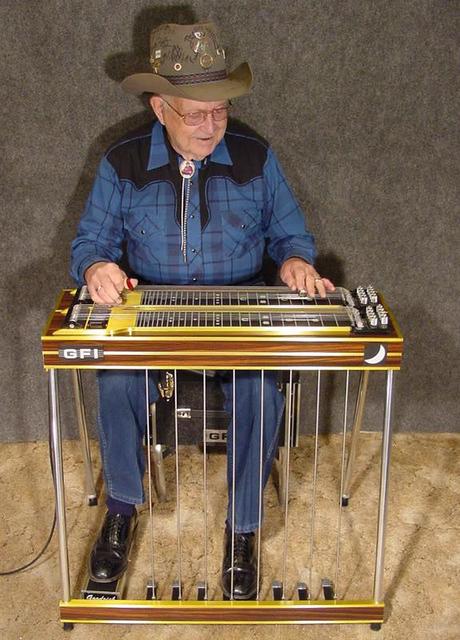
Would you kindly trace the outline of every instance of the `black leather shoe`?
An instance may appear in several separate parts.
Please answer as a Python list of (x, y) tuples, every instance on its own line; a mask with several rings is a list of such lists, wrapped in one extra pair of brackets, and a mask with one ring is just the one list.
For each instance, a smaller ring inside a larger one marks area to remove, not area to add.
[[(257, 565), (256, 538), (254, 533), (235, 533), (234, 550), (233, 575), (233, 598), (237, 600), (247, 600), (255, 597), (257, 589)], [(224, 543), (224, 555), (222, 573), (222, 586), (224, 594), (227, 598), (231, 598), (232, 563), (231, 559), (232, 551), (232, 533), (230, 528), (226, 527)]]
[(137, 526), (137, 513), (131, 516), (116, 514), (111, 514), (107, 512), (100, 534), (92, 550), (89, 562), (89, 573), (90, 579), (98, 582), (105, 583), (116, 581), (126, 570), (130, 548), (133, 540), (135, 530)]

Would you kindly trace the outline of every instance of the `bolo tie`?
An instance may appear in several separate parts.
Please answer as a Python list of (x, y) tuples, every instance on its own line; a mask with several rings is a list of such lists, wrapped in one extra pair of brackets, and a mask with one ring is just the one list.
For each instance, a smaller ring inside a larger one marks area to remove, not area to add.
[(179, 166), (179, 172), (182, 177), (181, 198), (181, 251), (185, 264), (187, 261), (187, 221), (191, 187), (191, 180), (195, 172), (195, 164), (189, 160), (183, 160)]

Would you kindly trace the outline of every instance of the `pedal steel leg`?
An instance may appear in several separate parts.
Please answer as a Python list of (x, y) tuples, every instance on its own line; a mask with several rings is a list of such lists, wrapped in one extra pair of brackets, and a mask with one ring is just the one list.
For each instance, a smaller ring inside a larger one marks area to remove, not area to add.
[(382, 438), (381, 464), (380, 487), (377, 537), (374, 582), (374, 590), (373, 594), (375, 602), (381, 602), (383, 598), (384, 556), (385, 532), (387, 515), (388, 495), (389, 471), (391, 453), (392, 425), (391, 421), (392, 413), (393, 391), (393, 370), (388, 370), (386, 380), (386, 390), (383, 431)]
[(309, 587), (311, 592), (313, 588), (313, 584), (312, 580), (313, 572), (314, 545), (315, 537), (316, 513), (316, 501), (318, 466), (318, 455), (319, 433), (320, 404), (321, 390), (321, 371), (318, 371), (317, 376), (316, 410), (315, 419), (315, 436), (314, 459), (312, 475), (312, 494), (311, 517), (310, 542), (309, 576)]
[(97, 504), (97, 497), (92, 468), (91, 454), (89, 442), (87, 425), (82, 383), (80, 370), (74, 369), (71, 371), (77, 420), (82, 451), (85, 473), (85, 488), (89, 505), (93, 506)]
[[(284, 526), (284, 539), (283, 564), (282, 599), (285, 599), (285, 595), (287, 575), (287, 558), (288, 536), (288, 518), (289, 496), (289, 483), (290, 461), (291, 430), (292, 418), (292, 396), (290, 392), (288, 396), (287, 417), (288, 428), (287, 439), (286, 458), (285, 481), (285, 503)], [(289, 389), (292, 389), (293, 375), (292, 368), (289, 372)]]
[(341, 497), (343, 494), (344, 474), (345, 466), (346, 439), (347, 427), (348, 405), (349, 389), (349, 372), (347, 369), (346, 376), (345, 387), (344, 410), (343, 422), (342, 441), (341, 469), (339, 499), (338, 504), (337, 538), (336, 549), (336, 570), (334, 586), (334, 594), (337, 599), (340, 562), (341, 526), (342, 520), (342, 510)]
[(259, 501), (258, 524), (257, 561), (256, 595), (256, 599), (260, 601), (260, 570), (261, 548), (261, 538), (263, 495), (263, 467), (264, 423), (264, 369), (260, 371), (261, 379), (261, 387), (260, 410), (260, 436), (259, 459)]
[(233, 369), (232, 374), (233, 391), (232, 398), (232, 521), (231, 526), (232, 530), (231, 553), (231, 570), (230, 593), (230, 600), (234, 601), (234, 561), (235, 539), (235, 500), (236, 478), (236, 371)]
[(179, 444), (178, 421), (178, 399), (177, 376), (177, 371), (175, 368), (174, 373), (174, 415), (175, 437), (175, 459), (176, 481), (176, 509), (177, 517), (176, 521), (177, 525), (177, 555), (178, 579), (173, 588), (173, 593), (176, 593), (177, 597), (172, 599), (182, 600), (182, 564), (181, 560), (182, 556), (181, 551), (181, 524), (180, 501), (180, 484), (179, 461)]
[(208, 600), (208, 529), (207, 508), (208, 502), (207, 479), (207, 400), (206, 377), (206, 372), (204, 369), (202, 373), (203, 397), (203, 509), (204, 531), (204, 583), (201, 587), (201, 592), (200, 591), (200, 584), (198, 587), (198, 600), (201, 593), (202, 600)]
[(70, 599), (70, 581), (66, 524), (64, 482), (62, 451), (62, 443), (61, 432), (57, 370), (51, 369), (49, 372), (49, 399), (50, 421), (50, 438), (52, 455), (56, 502), (57, 529), (58, 533), (60, 567), (62, 591), (62, 600), (67, 603)]
[(356, 402), (352, 429), (350, 447), (349, 451), (342, 497), (342, 506), (347, 506), (349, 500), (352, 477), (353, 473), (358, 446), (359, 437), (361, 430), (364, 411), (368, 385), (369, 373), (368, 369), (361, 372), (357, 397)]
[(152, 471), (152, 459), (151, 452), (152, 448), (150, 410), (149, 393), (149, 373), (147, 369), (145, 371), (145, 398), (146, 416), (147, 438), (147, 456), (148, 478), (148, 499), (149, 503), (150, 543), (151, 578), (151, 590), (148, 591), (152, 599), (156, 599), (155, 565), (154, 564), (154, 534), (153, 511)]

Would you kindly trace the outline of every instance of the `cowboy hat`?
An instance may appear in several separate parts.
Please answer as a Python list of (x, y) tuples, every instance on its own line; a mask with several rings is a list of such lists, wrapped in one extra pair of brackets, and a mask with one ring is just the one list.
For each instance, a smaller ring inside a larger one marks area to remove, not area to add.
[(212, 22), (189, 25), (165, 24), (153, 30), (150, 37), (150, 61), (152, 73), (140, 73), (128, 76), (121, 85), (125, 92), (139, 95), (146, 92), (180, 97), (201, 101), (216, 101), (234, 98), (248, 93), (252, 84), (252, 73), (248, 63), (243, 63), (231, 72), (227, 72), (225, 51), (221, 44), (216, 27)]

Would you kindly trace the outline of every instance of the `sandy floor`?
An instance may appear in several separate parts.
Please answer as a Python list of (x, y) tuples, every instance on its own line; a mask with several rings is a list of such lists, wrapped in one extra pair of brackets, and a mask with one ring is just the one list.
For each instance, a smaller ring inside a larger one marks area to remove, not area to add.
[[(380, 632), (371, 631), (368, 625), (289, 626), (101, 625), (76, 625), (72, 632), (64, 631), (58, 619), (58, 603), (61, 596), (56, 534), (47, 552), (35, 566), (17, 575), (0, 578), (0, 634), (5, 640), (71, 638), (130, 639), (153, 637), (163, 640), (169, 638), (231, 638), (315, 638), (450, 639), (460, 638), (460, 610), (457, 582), (460, 578), (458, 461), (460, 450), (460, 437), (449, 434), (396, 434), (392, 454), (390, 503), (385, 562), (386, 622)], [(314, 597), (319, 595), (321, 577), (332, 578), (340, 599), (372, 599), (380, 443), (378, 434), (364, 433), (355, 469), (350, 505), (340, 515), (340, 561), (336, 566), (341, 437), (331, 436), (320, 440), (316, 511), (311, 512), (313, 440), (304, 436), (300, 447), (291, 451), (287, 535), (284, 527), (285, 515), (272, 482), (265, 492), (265, 521), (262, 538), (262, 599), (270, 599), (272, 580), (284, 580), (287, 597), (292, 596), (298, 580), (310, 583)], [(171, 585), (180, 573), (186, 599), (195, 599), (196, 586), (207, 570), (210, 599), (220, 599), (219, 580), (226, 501), (225, 456), (213, 453), (208, 459), (207, 537), (204, 534), (202, 456), (197, 447), (183, 447), (180, 457), (180, 477), (181, 553), (178, 561), (174, 455), (166, 457), (165, 466), (168, 500), (153, 504), (154, 572), (161, 599), (170, 599)], [(54, 503), (46, 443), (0, 444), (2, 481), (1, 568), (2, 572), (30, 560), (45, 542), (52, 520)], [(85, 498), (81, 455), (78, 442), (70, 441), (64, 445), (70, 566), (73, 596), (77, 598), (85, 576), (86, 558), (104, 514), (104, 505), (88, 508)], [(145, 506), (140, 513), (139, 530), (132, 555), (126, 587), (127, 598), (143, 599), (152, 571), (149, 510)], [(314, 537), (310, 535), (314, 516)]]

